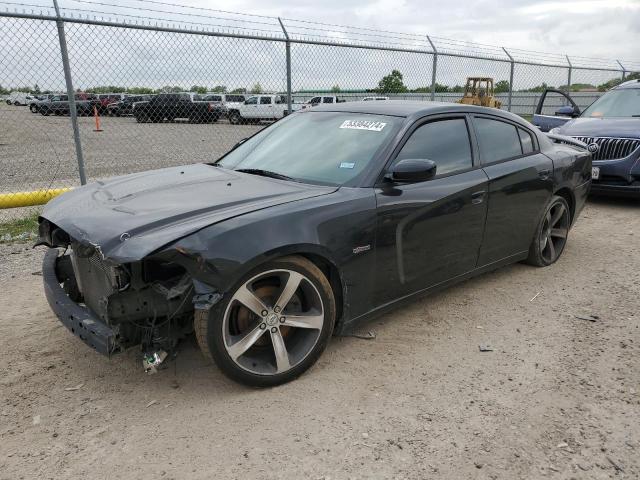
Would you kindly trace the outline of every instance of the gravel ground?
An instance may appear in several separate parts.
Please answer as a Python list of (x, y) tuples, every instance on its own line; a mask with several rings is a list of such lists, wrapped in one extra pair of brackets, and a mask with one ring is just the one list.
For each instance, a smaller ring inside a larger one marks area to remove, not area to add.
[[(192, 163), (214, 161), (227, 151), (241, 139), (251, 135), (265, 125), (231, 125), (224, 120), (214, 124), (193, 124), (177, 121), (172, 123), (150, 124), (138, 124), (133, 117), (101, 117), (102, 132), (95, 132), (95, 123), (93, 117), (80, 117), (79, 121), (87, 178), (93, 179), (163, 167)], [(45, 116), (31, 113), (27, 107), (15, 107), (0, 103), (0, 170), (3, 174), (0, 178), (0, 193), (29, 190), (37, 188), (75, 186), (79, 183), (76, 158), (69, 116)]]
[[(550, 268), (539, 269), (517, 264), (466, 282), (441, 293), (408, 304), (362, 328), (376, 331), (377, 339), (335, 338), (316, 366), (294, 383), (267, 390), (248, 389), (228, 381), (215, 367), (207, 363), (193, 341), (183, 343), (176, 362), (153, 377), (143, 374), (138, 351), (129, 351), (110, 360), (96, 354), (65, 330), (52, 314), (43, 296), (39, 271), (43, 251), (23, 245), (0, 245), (0, 278), (5, 282), (0, 301), (0, 479), (41, 478), (70, 479), (84, 478), (191, 479), (219, 478), (400, 479), (579, 479), (640, 478), (640, 236), (640, 203), (628, 201), (598, 200), (589, 203), (575, 227), (562, 258)], [(493, 344), (493, 352), (479, 352), (478, 344)], [(598, 315), (595, 323), (574, 316)]]
[[(93, 117), (79, 117), (79, 123), (84, 156), (86, 175), (89, 181), (128, 173), (179, 165), (215, 161), (243, 138), (250, 136), (266, 125), (230, 125), (225, 119), (213, 124), (191, 124), (180, 121), (157, 124), (138, 124), (133, 117), (101, 117), (101, 132), (95, 132), (95, 123)], [(27, 107), (8, 106), (3, 101), (0, 106), (0, 194), (49, 188), (72, 187), (79, 185), (77, 162), (69, 116), (45, 116), (31, 113)], [(0, 223), (22, 218), (37, 210), (37, 207), (0, 210)]]

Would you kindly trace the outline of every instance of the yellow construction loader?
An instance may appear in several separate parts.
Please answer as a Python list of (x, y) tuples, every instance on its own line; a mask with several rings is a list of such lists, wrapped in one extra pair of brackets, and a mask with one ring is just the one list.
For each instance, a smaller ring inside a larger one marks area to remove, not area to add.
[(482, 106), (497, 108), (501, 108), (501, 102), (494, 97), (494, 83), (493, 78), (485, 77), (468, 77), (466, 84), (463, 98), (457, 102), (463, 104)]

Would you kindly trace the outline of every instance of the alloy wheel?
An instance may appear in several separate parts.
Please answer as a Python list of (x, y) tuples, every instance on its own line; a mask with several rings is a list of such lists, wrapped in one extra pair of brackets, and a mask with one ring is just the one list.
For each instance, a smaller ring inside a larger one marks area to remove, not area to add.
[(569, 213), (564, 203), (558, 202), (552, 205), (547, 212), (540, 234), (539, 243), (540, 241), (540, 251), (543, 258), (548, 264), (555, 262), (561, 254), (566, 243), (569, 227)]
[(237, 289), (227, 306), (222, 324), (224, 345), (227, 353), (234, 363), (246, 371), (260, 375), (278, 375), (289, 371), (305, 359), (314, 348), (319, 339), (325, 320), (325, 311), (322, 298), (316, 286), (304, 274), (288, 269), (279, 269), (260, 273), (247, 281)]

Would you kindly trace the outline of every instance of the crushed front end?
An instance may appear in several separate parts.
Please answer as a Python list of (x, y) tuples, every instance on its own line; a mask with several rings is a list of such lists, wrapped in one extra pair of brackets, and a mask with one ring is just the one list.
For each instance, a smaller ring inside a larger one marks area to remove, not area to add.
[(173, 352), (180, 339), (189, 334), (193, 328), (193, 282), (185, 269), (176, 263), (162, 259), (146, 258), (136, 262), (118, 264), (110, 262), (103, 257), (100, 247), (78, 241), (53, 224), (43, 219), (40, 223), (40, 243), (51, 247), (46, 253), (43, 265), (43, 276), (45, 293), (51, 307), (60, 320), (71, 332), (97, 351), (108, 356), (136, 345), (141, 345), (144, 352), (151, 353), (160, 351)]

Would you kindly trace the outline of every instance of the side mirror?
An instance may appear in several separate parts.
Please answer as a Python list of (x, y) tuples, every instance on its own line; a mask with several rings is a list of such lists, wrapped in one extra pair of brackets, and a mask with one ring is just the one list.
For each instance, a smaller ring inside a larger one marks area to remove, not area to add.
[(432, 179), (436, 174), (436, 164), (434, 161), (426, 159), (404, 159), (392, 166), (390, 170), (385, 176), (386, 179), (395, 182), (404, 182), (409, 183), (426, 181)]
[(575, 108), (570, 105), (566, 105), (568, 106), (563, 106), (557, 109), (555, 113), (556, 116), (560, 116), (575, 117), (579, 115), (580, 113), (579, 109)]

